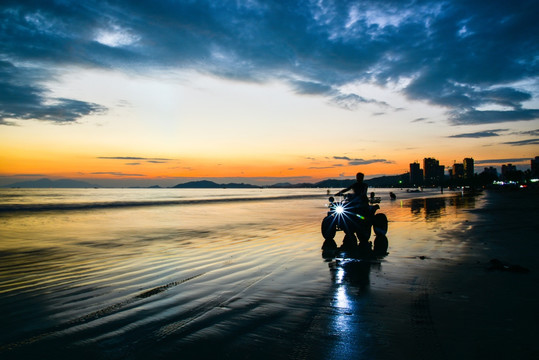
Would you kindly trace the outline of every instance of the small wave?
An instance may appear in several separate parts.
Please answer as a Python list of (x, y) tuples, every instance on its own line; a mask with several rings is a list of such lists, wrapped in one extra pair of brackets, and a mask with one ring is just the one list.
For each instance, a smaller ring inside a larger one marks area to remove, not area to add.
[(312, 198), (322, 198), (326, 195), (314, 194), (302, 194), (298, 195), (284, 195), (278, 196), (256, 197), (217, 198), (192, 199), (172, 200), (146, 201), (125, 201), (78, 203), (44, 203), (22, 204), (0, 204), (0, 213), (13, 212), (38, 212), (49, 211), (82, 210), (137, 207), (178, 205), (192, 205), (214, 203), (262, 201), (288, 200)]
[(18, 347), (31, 344), (75, 325), (85, 324), (86, 323), (98, 319), (116, 312), (130, 304), (160, 293), (168, 289), (205, 275), (205, 273), (200, 273), (190, 277), (148, 290), (135, 296), (93, 312), (72, 320), (44, 330), (32, 336), (20, 341), (4, 345), (0, 344), (0, 353), (6, 351), (11, 351)]

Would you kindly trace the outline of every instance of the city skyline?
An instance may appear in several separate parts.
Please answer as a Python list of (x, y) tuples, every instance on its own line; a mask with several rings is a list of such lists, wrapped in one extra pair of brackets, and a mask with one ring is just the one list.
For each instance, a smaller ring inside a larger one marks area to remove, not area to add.
[(313, 182), (330, 178), (351, 178), (359, 170), (369, 178), (407, 173), (411, 161), (423, 159), (425, 153), (447, 166), (471, 156), (478, 167), (499, 166), (510, 163), (524, 170), (538, 153), (539, 133), (538, 25), (534, 15), (539, 9), (538, 2), (433, 1), (422, 2), (308, 1), (299, 4), (262, 1), (149, 3), (115, 2), (5, 2), (0, 5), (0, 83), (0, 185), (43, 177), (88, 180), (104, 186), (167, 186), (198, 179), (259, 184)]

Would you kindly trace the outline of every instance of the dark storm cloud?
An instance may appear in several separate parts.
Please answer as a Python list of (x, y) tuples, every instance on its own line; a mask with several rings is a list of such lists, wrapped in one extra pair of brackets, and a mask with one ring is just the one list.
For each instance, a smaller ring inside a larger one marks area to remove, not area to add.
[(477, 132), (460, 134), (448, 136), (450, 138), (477, 138), (490, 137), (499, 136), (498, 132), (504, 132), (509, 130), (507, 129), (494, 129), (492, 130), (481, 131)]
[(68, 123), (73, 122), (84, 116), (92, 114), (105, 112), (106, 108), (97, 104), (77, 100), (62, 98), (52, 98), (47, 96), (47, 89), (38, 85), (46, 76), (50, 75), (48, 71), (44, 70), (37, 71), (30, 68), (20, 68), (7, 61), (0, 60), (0, 124), (8, 125), (12, 123), (8, 119), (32, 119), (45, 120), (60, 123)]
[[(137, 71), (150, 67), (187, 69), (235, 80), (261, 82), (278, 79), (291, 85), (296, 92), (307, 95), (326, 96), (330, 102), (350, 110), (369, 104), (385, 107), (390, 105), (369, 98), (368, 94), (339, 92), (339, 86), (356, 81), (371, 82), (383, 86), (403, 80), (408, 84), (400, 91), (410, 99), (424, 101), (447, 109), (449, 123), (461, 125), (533, 120), (539, 118), (538, 109), (526, 109), (523, 103), (538, 96), (534, 86), (526, 90), (513, 84), (531, 84), (539, 72), (537, 35), (539, 26), (536, 15), (539, 11), (539, 2), (534, 0), (506, 1), (498, 0), (408, 1), (306, 0), (298, 2), (252, 1), (120, 1), (65, 1), (61, 2), (3, 1), (0, 7), (0, 59), (18, 69), (23, 64), (31, 64), (34, 69), (58, 69), (68, 65)], [(1, 98), (2, 112), (0, 120), (36, 118), (70, 123), (85, 115), (105, 110), (97, 105), (70, 99), (57, 99), (54, 107), (47, 106), (46, 89), (42, 88), (43, 79), (33, 78), (21, 71), (6, 80), (3, 72), (0, 80), (10, 96)], [(503, 107), (505, 111), (487, 110), (490, 106)]]
[(517, 109), (509, 111), (505, 111), (485, 110), (481, 111), (472, 109), (464, 112), (453, 115), (450, 117), (450, 121), (454, 124), (458, 125), (475, 124), (482, 124), (506, 122), (517, 121), (527, 121), (534, 120), (539, 118), (539, 109)]

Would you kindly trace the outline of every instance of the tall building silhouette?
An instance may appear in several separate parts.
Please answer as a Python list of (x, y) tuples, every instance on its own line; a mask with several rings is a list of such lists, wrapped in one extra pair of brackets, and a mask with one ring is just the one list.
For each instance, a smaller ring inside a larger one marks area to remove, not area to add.
[(536, 177), (539, 176), (539, 156), (537, 156), (533, 159), (531, 159), (531, 174)]
[(454, 163), (452, 169), (452, 180), (461, 181), (464, 177), (464, 164), (460, 163)]
[(464, 171), (463, 178), (466, 179), (473, 179), (474, 177), (474, 159), (472, 158), (464, 158), (463, 163), (463, 167)]
[(512, 178), (514, 174), (517, 171), (516, 166), (509, 163), (510, 164), (505, 165), (505, 164), (501, 166), (502, 177), (507, 180)]
[(424, 177), (424, 181), (425, 185), (438, 185), (443, 177), (444, 167), (439, 165), (439, 161), (433, 158), (424, 158), (423, 165)]
[(423, 173), (421, 169), (420, 170), (420, 165), (417, 161), (415, 162), (410, 164), (410, 184), (414, 186), (421, 186), (423, 183)]

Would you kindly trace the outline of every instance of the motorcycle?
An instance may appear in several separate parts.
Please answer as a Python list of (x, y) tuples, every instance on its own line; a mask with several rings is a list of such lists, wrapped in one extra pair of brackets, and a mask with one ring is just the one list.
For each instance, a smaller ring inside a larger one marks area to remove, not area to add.
[[(388, 221), (385, 214), (375, 212), (380, 208), (378, 204), (374, 205), (358, 204), (353, 197), (348, 194), (337, 202), (333, 196), (329, 197), (329, 210), (326, 217), (322, 220), (321, 229), (322, 234), (325, 240), (322, 246), (322, 250), (329, 250), (338, 249), (337, 245), (334, 238), (338, 231), (343, 231), (345, 235), (340, 249), (347, 251), (355, 251), (362, 255), (370, 255), (381, 256), (387, 254), (388, 242), (386, 235), (388, 228)], [(373, 244), (369, 241), (371, 234), (371, 228), (376, 236)]]

